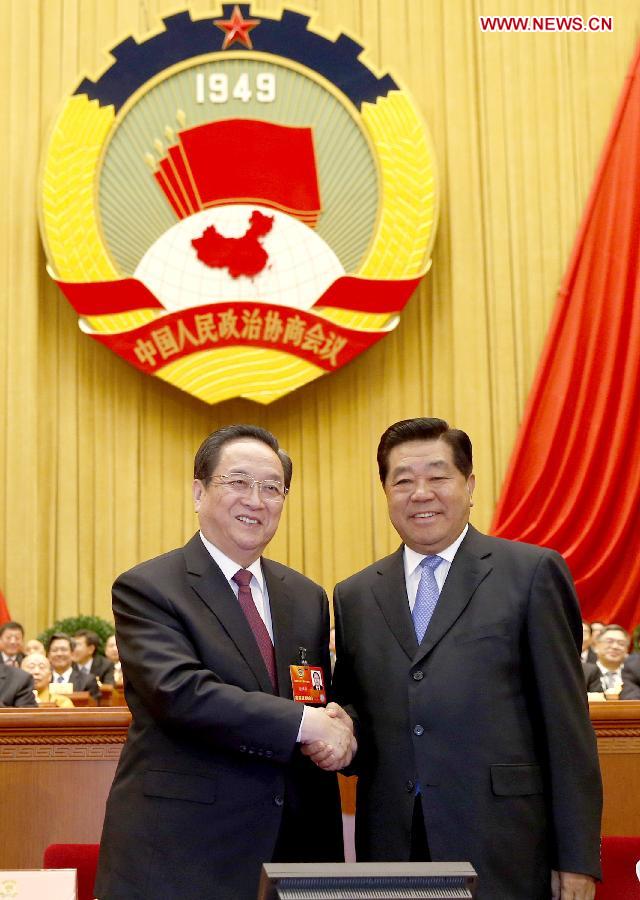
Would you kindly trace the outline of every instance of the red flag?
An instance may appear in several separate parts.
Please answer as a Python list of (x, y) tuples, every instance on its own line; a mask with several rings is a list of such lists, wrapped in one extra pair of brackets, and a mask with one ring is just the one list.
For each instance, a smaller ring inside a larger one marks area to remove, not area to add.
[(210, 122), (179, 132), (177, 145), (170, 148), (160, 161), (154, 177), (179, 219), (184, 218), (201, 209), (230, 202), (261, 203), (284, 211), (299, 218), (314, 228), (321, 211), (312, 129), (307, 127), (286, 126), (259, 120), (228, 119)]
[(6, 622), (11, 621), (11, 617), (6, 602), (5, 598), (1, 590), (0, 592), (0, 625)]
[(556, 548), (566, 558), (576, 582), (584, 617), (632, 627), (640, 621), (640, 553), (637, 546), (640, 529), (640, 217), (640, 46), (624, 85), (567, 270), (496, 511), (492, 531), (496, 535)]

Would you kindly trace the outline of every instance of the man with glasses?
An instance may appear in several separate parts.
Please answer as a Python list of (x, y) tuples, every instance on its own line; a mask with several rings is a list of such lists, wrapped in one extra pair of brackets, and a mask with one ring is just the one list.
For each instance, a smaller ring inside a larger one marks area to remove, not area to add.
[[(334, 861), (342, 859), (341, 817), (335, 770), (349, 762), (355, 747), (351, 722), (340, 710), (307, 706), (293, 698), (289, 667), (303, 662), (330, 675), (328, 602), (323, 589), (292, 569), (261, 557), (279, 524), (291, 480), (292, 462), (271, 433), (255, 426), (233, 425), (214, 432), (201, 444), (194, 462), (193, 498), (201, 529), (184, 547), (137, 566), (115, 580), (113, 606), (127, 699), (133, 719), (107, 805), (96, 891), (100, 900), (179, 897), (183, 900), (254, 900), (261, 864), (266, 861)], [(320, 745), (329, 761), (324, 772), (300, 752), (301, 743)], [(308, 829), (321, 838), (311, 844)]]
[(629, 634), (620, 626), (613, 623), (604, 627), (597, 636), (594, 646), (597, 658), (596, 665), (599, 671), (602, 690), (606, 693), (619, 693), (623, 684), (622, 671), (623, 665), (627, 656), (630, 640)]

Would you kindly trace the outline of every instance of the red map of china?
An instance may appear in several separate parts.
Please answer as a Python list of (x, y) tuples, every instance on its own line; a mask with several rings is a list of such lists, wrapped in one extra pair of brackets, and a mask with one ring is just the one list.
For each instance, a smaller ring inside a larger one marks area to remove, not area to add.
[(232, 278), (237, 278), (242, 276), (251, 278), (263, 271), (270, 257), (262, 246), (263, 239), (273, 228), (273, 217), (267, 216), (255, 209), (250, 217), (248, 229), (242, 237), (227, 237), (219, 233), (214, 225), (207, 227), (200, 237), (191, 241), (199, 260), (211, 268), (226, 268)]

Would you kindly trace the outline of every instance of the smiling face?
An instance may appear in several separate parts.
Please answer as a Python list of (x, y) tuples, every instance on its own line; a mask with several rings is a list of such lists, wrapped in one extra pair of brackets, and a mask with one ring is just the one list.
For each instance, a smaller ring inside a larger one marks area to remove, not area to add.
[[(263, 499), (256, 484), (247, 496), (240, 496), (228, 485), (209, 480), (206, 484), (197, 478), (193, 484), (193, 496), (203, 535), (233, 561), (244, 567), (258, 559), (276, 531), (282, 511), (283, 503)], [(274, 480), (284, 483), (284, 473), (282, 464), (276, 453), (262, 441), (251, 439), (240, 439), (223, 444), (215, 469), (210, 475), (227, 475), (231, 473), (242, 473), (258, 480)]]
[(56, 638), (50, 644), (48, 655), (49, 660), (54, 671), (61, 674), (65, 672), (72, 664), (72, 650), (70, 641), (66, 639)]
[(436, 554), (454, 542), (468, 522), (475, 480), (473, 473), (467, 479), (454, 464), (451, 448), (444, 440), (411, 440), (396, 446), (389, 453), (387, 475), (384, 486), (391, 522), (407, 546), (419, 553)]
[(0, 649), (9, 656), (13, 657), (20, 652), (22, 645), (23, 635), (20, 629), (7, 627), (0, 638)]
[(594, 649), (601, 664), (607, 668), (614, 670), (619, 668), (625, 660), (628, 650), (629, 639), (624, 631), (616, 629), (609, 629), (599, 634), (594, 645)]

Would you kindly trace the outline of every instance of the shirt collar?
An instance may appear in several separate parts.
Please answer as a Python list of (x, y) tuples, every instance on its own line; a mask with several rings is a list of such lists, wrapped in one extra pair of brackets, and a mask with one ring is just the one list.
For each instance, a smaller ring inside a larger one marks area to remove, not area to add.
[(619, 674), (622, 672), (623, 664), (622, 664), (616, 669), (610, 669), (601, 663), (600, 661), (596, 661), (596, 664), (600, 671), (602, 675), (613, 674)]
[(261, 565), (261, 561), (260, 557), (254, 561), (251, 565), (243, 567), (227, 556), (217, 547), (205, 538), (201, 531), (199, 533), (202, 541), (205, 547), (213, 559), (222, 571), (226, 579), (231, 582), (234, 576), (240, 568), (246, 568), (253, 576), (257, 580), (260, 590), (264, 592), (264, 577)]
[(71, 666), (63, 672), (59, 673), (52, 669), (52, 675), (55, 680), (61, 675), (64, 679), (68, 681), (71, 675), (73, 670), (73, 666)]
[[(437, 555), (451, 564), (463, 540), (467, 533), (469, 527), (467, 523), (461, 533), (455, 541), (447, 547), (437, 553)], [(405, 545), (404, 550), (407, 571), (412, 574), (420, 565), (422, 560), (429, 554), (419, 553)]]

